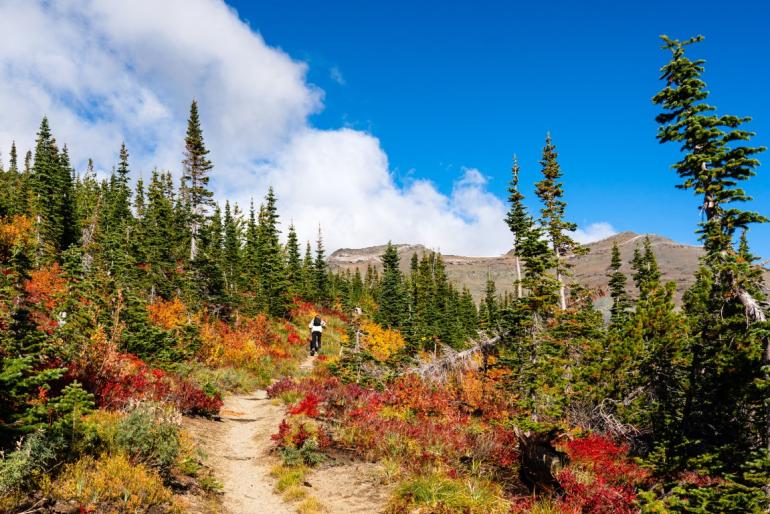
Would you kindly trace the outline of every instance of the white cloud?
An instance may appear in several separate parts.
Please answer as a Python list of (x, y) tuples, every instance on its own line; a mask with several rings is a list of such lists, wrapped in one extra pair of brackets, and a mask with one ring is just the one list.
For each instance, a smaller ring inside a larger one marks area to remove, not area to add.
[(611, 224), (606, 222), (599, 222), (590, 224), (584, 228), (579, 228), (572, 234), (576, 241), (584, 244), (593, 242), (608, 238), (609, 237), (616, 234), (617, 232)]
[[(219, 196), (235, 199), (245, 208), (251, 196), (258, 202), (270, 184), (275, 187), (285, 224), (292, 218), (302, 238), (313, 239), (317, 225), (322, 224), (328, 249), (396, 242), (419, 242), (447, 253), (494, 255), (507, 251), (510, 237), (503, 221), (505, 205), (487, 190), (487, 179), (476, 169), (466, 169), (446, 195), (427, 180), (413, 179), (402, 187), (395, 184), (379, 141), (371, 134), (346, 128), (322, 131), (309, 125), (308, 116), (322, 108), (323, 92), (306, 82), (306, 66), (268, 44), (220, 0), (74, 0), (48, 1), (6, 0), (0, 3), (0, 110), (3, 114), (0, 146), (6, 153), (14, 137), (20, 150), (31, 148), (41, 116), (47, 114), (58, 141), (67, 143), (75, 163), (82, 168), (87, 157), (94, 158), (99, 169), (110, 170), (122, 139), (128, 144), (133, 170), (146, 173), (155, 166), (178, 172), (189, 101), (195, 97), (199, 102), (204, 132), (216, 168), (211, 181)], [(599, 223), (575, 234), (582, 241), (613, 232), (609, 225)], [(339, 68), (330, 70), (333, 80), (345, 84)]]

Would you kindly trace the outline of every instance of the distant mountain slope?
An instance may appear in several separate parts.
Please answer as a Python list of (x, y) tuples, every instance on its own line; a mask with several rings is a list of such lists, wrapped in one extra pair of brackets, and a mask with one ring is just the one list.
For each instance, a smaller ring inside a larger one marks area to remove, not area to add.
[[(641, 245), (645, 235), (631, 232), (623, 232), (606, 239), (587, 245), (590, 251), (587, 255), (573, 257), (569, 259), (573, 266), (573, 280), (599, 293), (598, 306), (603, 307), (609, 300), (601, 297), (607, 292), (606, 270), (609, 264), (612, 245), (617, 241), (624, 264), (621, 270), (629, 276), (628, 289), (632, 293), (633, 283), (630, 278), (631, 270), (629, 263), (636, 245)], [(510, 253), (499, 257), (471, 257), (444, 255), (448, 275), (455, 284), (468, 287), (478, 301), (484, 293), (487, 273), (494, 279), (498, 291), (510, 291), (515, 277), (514, 258)], [(703, 254), (702, 247), (682, 244), (660, 236), (649, 234), (664, 280), (677, 282), (677, 300), (681, 301), (681, 295), (693, 282), (699, 259)], [(381, 270), (380, 257), (384, 251), (385, 245), (365, 248), (336, 250), (328, 259), (331, 269), (360, 269), (363, 274), (369, 264)], [(419, 257), (428, 250), (424, 245), (397, 245), (402, 270), (407, 272), (412, 254), (417, 253)], [(770, 270), (766, 275), (766, 281), (770, 282)]]

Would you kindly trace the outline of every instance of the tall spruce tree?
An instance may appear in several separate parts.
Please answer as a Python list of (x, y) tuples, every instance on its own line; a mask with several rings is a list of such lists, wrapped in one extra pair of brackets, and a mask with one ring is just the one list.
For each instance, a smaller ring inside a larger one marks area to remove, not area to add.
[(542, 158), (540, 162), (543, 179), (536, 184), (536, 194), (543, 204), (541, 211), (541, 222), (554, 254), (555, 277), (559, 287), (559, 305), (562, 310), (566, 309), (566, 291), (565, 278), (569, 276), (569, 264), (565, 262), (565, 257), (574, 253), (585, 253), (585, 248), (571, 238), (570, 233), (576, 230), (576, 224), (565, 220), (565, 213), (566, 203), (563, 199), (563, 186), (560, 181), (562, 174), (555, 145), (553, 145), (550, 134), (548, 134), (542, 154)]
[(322, 233), (319, 225), (318, 236), (316, 243), (315, 259), (313, 263), (313, 276), (314, 300), (320, 304), (327, 304), (330, 299), (330, 295), (328, 275), (328, 270), (326, 261)]
[(626, 316), (630, 304), (626, 288), (627, 277), (621, 270), (622, 262), (619, 247), (615, 241), (611, 251), (611, 261), (607, 273), (610, 295), (613, 301), (611, 309), (611, 321), (613, 325), (621, 324)]
[(288, 283), (288, 290), (291, 297), (297, 297), (303, 295), (303, 277), (302, 262), (297, 234), (294, 225), (290, 224), (288, 231), (286, 249), (286, 275)]
[(284, 316), (288, 308), (288, 288), (283, 251), (279, 239), (280, 232), (278, 228), (279, 218), (277, 211), (277, 201), (272, 187), (269, 187), (264, 206), (261, 210), (258, 239), (259, 243), (259, 259), (261, 267), (260, 272), (262, 290), (268, 313), (274, 316)]
[(633, 272), (632, 276), (640, 298), (645, 299), (651, 290), (659, 286), (661, 275), (649, 236), (645, 236), (643, 243), (643, 251), (635, 247), (631, 265)]
[(72, 209), (73, 193), (72, 176), (68, 158), (63, 158), (60, 154), (50, 129), (47, 118), (44, 117), (41, 123), (36, 142), (32, 180), (33, 199), (38, 250), (37, 256), (39, 262), (49, 262), (59, 257), (61, 251), (66, 250), (74, 241), (74, 214)]
[(518, 160), (515, 155), (512, 170), (512, 177), (510, 185), (508, 189), (510, 207), (506, 217), (506, 221), (513, 236), (513, 251), (515, 263), (516, 281), (515, 285), (517, 298), (522, 298), (523, 294), (521, 260), (521, 247), (527, 234), (531, 229), (532, 221), (523, 203), (524, 197), (519, 188), (519, 176), (520, 170)]
[(313, 256), (310, 241), (307, 241), (302, 265), (303, 285), (302, 295), (304, 299), (313, 301), (315, 298), (315, 274)]
[(190, 109), (185, 144), (183, 164), (183, 171), (184, 191), (190, 211), (190, 229), (191, 233), (190, 248), (190, 261), (194, 260), (197, 253), (197, 240), (198, 232), (207, 214), (207, 209), (213, 205), (213, 194), (208, 188), (209, 172), (213, 169), (213, 165), (207, 156), (210, 152), (205, 146), (199, 118), (197, 102), (193, 100)]
[(233, 213), (229, 201), (226, 201), (225, 206), (223, 224), (223, 242), (222, 265), (227, 289), (230, 294), (238, 293), (239, 288), (241, 265), (241, 240), (238, 207), (235, 205), (235, 213)]
[(698, 230), (706, 252), (697, 282), (685, 296), (685, 309), (689, 316), (692, 330), (690, 381), (682, 425), (689, 441), (698, 441), (690, 447), (692, 454), (707, 454), (714, 467), (721, 467), (720, 472), (737, 472), (762, 442), (766, 450), (770, 448), (770, 402), (767, 389), (770, 360), (770, 338), (765, 313), (761, 305), (761, 275), (758, 269), (742, 259), (734, 247), (735, 231), (767, 220), (764, 216), (738, 207), (750, 199), (742, 186), (754, 174), (759, 163), (755, 156), (766, 148), (745, 145), (755, 134), (742, 128), (751, 118), (731, 115), (717, 115), (715, 107), (706, 103), (709, 93), (702, 78), (705, 60), (691, 60), (686, 54), (687, 48), (703, 39), (701, 35), (682, 42), (662, 35), (663, 48), (670, 53), (670, 61), (661, 68), (661, 78), (666, 84), (652, 100), (662, 109), (655, 119), (659, 125), (657, 136), (660, 143), (677, 143), (684, 156), (672, 166), (682, 181), (676, 187), (693, 190), (698, 197), (703, 219)]
[(402, 273), (399, 268), (400, 258), (396, 247), (389, 242), (381, 258), (383, 267), (382, 280), (378, 298), (379, 308), (375, 319), (382, 325), (392, 328), (401, 328), (406, 310), (406, 299)]

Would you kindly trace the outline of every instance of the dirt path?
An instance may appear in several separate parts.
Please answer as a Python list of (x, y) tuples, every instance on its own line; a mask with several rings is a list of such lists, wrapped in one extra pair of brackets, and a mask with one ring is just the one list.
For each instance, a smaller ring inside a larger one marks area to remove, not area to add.
[[(229, 514), (290, 514), (296, 511), (273, 491), (274, 481), (268, 473), (277, 460), (268, 453), (272, 443), (271, 435), (275, 433), (284, 415), (284, 408), (273, 404), (267, 397), (266, 391), (260, 390), (251, 395), (232, 395), (225, 398), (220, 421), (188, 417), (184, 423), (207, 455), (207, 464), (213, 468), (217, 477), (223, 484), (223, 508)], [(319, 500), (328, 514), (365, 514), (381, 512), (387, 498), (388, 488), (380, 482), (380, 465), (331, 459), (310, 474), (306, 481), (307, 492)], [(307, 373), (312, 370), (315, 358), (308, 358), (300, 366), (300, 372)], [(189, 505), (188, 510), (196, 514), (211, 513), (211, 508), (195, 508)]]
[(250, 395), (234, 395), (226, 397), (221, 412), (221, 422), (199, 419), (189, 419), (187, 425), (208, 457), (207, 461), (223, 484), (223, 502), (226, 512), (234, 514), (292, 514), (294, 510), (282, 501), (281, 497), (273, 492), (273, 481), (269, 475), (272, 464), (268, 452), (271, 445), (271, 435), (275, 433), (284, 413), (283, 408), (271, 404), (264, 389)]

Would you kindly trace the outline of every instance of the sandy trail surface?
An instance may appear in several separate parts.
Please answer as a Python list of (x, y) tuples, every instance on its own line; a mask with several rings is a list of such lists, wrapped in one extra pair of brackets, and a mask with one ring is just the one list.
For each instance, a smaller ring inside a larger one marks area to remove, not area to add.
[(190, 419), (188, 426), (207, 456), (207, 464), (213, 468), (217, 477), (223, 484), (223, 504), (225, 511), (234, 514), (291, 514), (295, 510), (282, 501), (281, 497), (273, 492), (273, 479), (268, 475), (274, 459), (268, 454), (272, 443), (271, 435), (276, 432), (284, 414), (283, 408), (272, 404), (263, 389), (252, 394), (227, 396), (221, 411), (221, 421)]
[[(225, 512), (233, 514), (290, 514), (296, 512), (295, 507), (284, 502), (280, 495), (274, 492), (274, 479), (269, 475), (270, 469), (279, 461), (269, 453), (273, 443), (271, 435), (276, 433), (285, 413), (284, 407), (272, 403), (263, 389), (251, 394), (226, 396), (220, 413), (221, 421), (187, 417), (185, 424), (207, 456), (207, 462), (223, 485), (222, 505)], [(308, 475), (305, 485), (308, 493), (321, 501), (327, 514), (365, 514), (382, 512), (389, 488), (380, 482), (380, 466), (372, 463), (355, 462), (344, 458), (332, 458)], [(301, 371), (307, 373), (312, 370), (315, 358), (308, 358), (300, 366)], [(210, 509), (190, 508), (189, 511), (197, 514), (210, 513)]]

